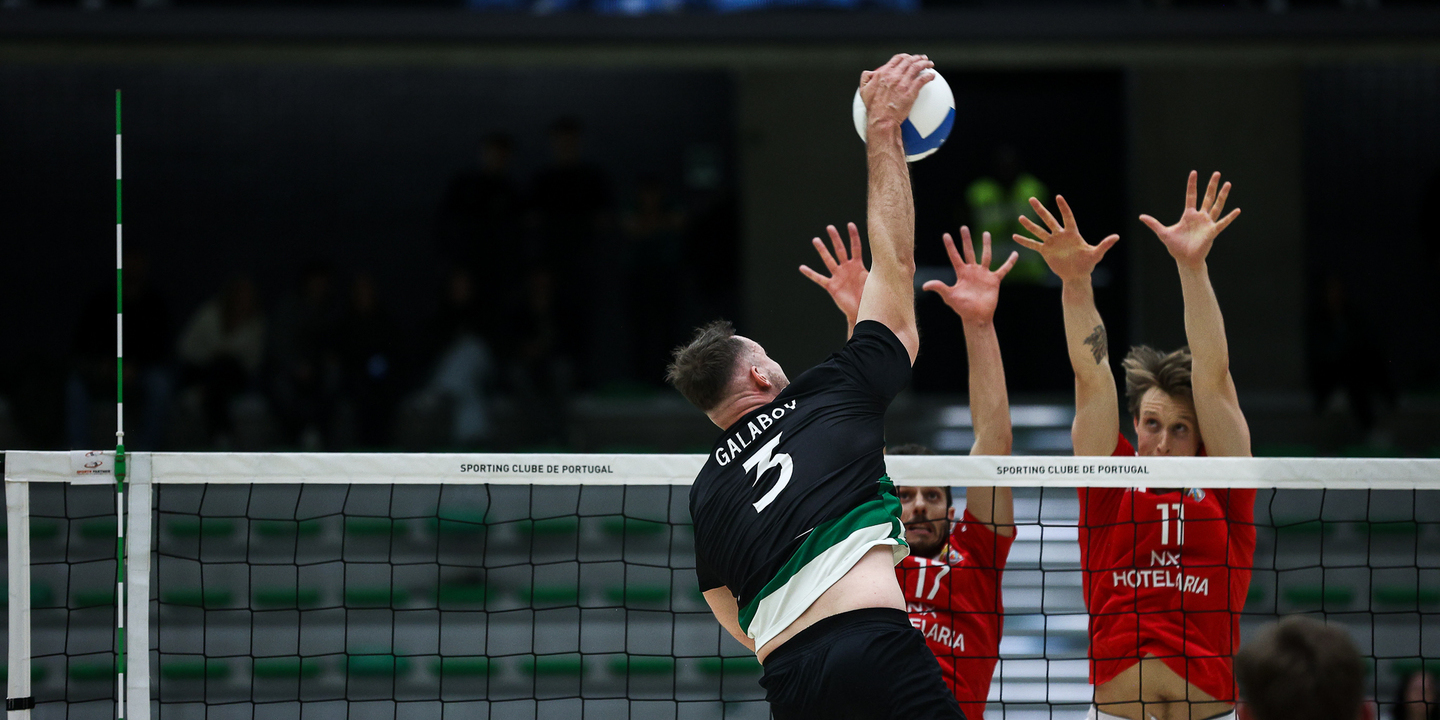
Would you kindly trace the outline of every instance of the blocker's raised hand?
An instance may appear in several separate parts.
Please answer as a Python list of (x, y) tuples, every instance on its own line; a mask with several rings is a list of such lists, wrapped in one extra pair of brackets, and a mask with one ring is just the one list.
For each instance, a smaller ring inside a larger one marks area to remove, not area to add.
[(1204, 197), (1197, 206), (1197, 171), (1191, 171), (1188, 180), (1185, 207), (1178, 222), (1167, 227), (1151, 216), (1143, 214), (1138, 218), (1157, 235), (1177, 262), (1184, 266), (1193, 267), (1202, 264), (1206, 259), (1215, 239), (1241, 212), (1238, 208), (1221, 217), (1232, 184), (1228, 182), (1219, 187), (1221, 173), (1215, 172), (1211, 177)]
[(963, 258), (956, 248), (952, 237), (949, 233), (943, 234), (943, 240), (956, 275), (955, 285), (947, 285), (938, 280), (931, 280), (922, 285), (922, 290), (936, 292), (952, 310), (967, 322), (988, 323), (992, 320), (997, 305), (1000, 282), (1016, 263), (1018, 259), (1018, 252), (1013, 251), (1004, 263), (994, 271), (989, 270), (991, 259), (991, 237), (989, 232), (982, 233), (982, 250), (980, 259), (977, 264), (969, 228), (962, 225), (960, 230), (963, 243)]
[(1029, 202), (1046, 226), (1042, 228), (1024, 215), (1017, 218), (1023, 227), (1034, 235), (1038, 240), (1018, 234), (1013, 234), (1013, 239), (1022, 246), (1040, 253), (1052, 271), (1064, 281), (1086, 280), (1106, 253), (1118, 240), (1120, 236), (1112, 234), (1096, 245), (1088, 245), (1081, 236), (1070, 208), (1062, 196), (1056, 195), (1056, 203), (1064, 221), (1059, 223), (1037, 198), (1031, 197)]
[(799, 268), (802, 274), (825, 290), (853, 326), (856, 320), (865, 284), (869, 274), (863, 262), (860, 237), (856, 223), (848, 223), (850, 246), (848, 253), (837, 228), (832, 225), (826, 227), (835, 251), (834, 256), (819, 237), (812, 238), (812, 242), (830, 275), (826, 276), (802, 264)]

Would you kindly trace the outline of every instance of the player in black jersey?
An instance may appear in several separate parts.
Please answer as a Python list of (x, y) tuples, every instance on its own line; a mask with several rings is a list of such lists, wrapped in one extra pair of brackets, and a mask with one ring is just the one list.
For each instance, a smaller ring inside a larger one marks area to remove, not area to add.
[(867, 145), (869, 180), (867, 219), (873, 257), (852, 337), (843, 349), (791, 382), (756, 342), (739, 336), (723, 321), (702, 327), (690, 344), (676, 350), (668, 379), (724, 431), (691, 490), (690, 507), (695, 526), (697, 573), (702, 591), (720, 623), (765, 664), (763, 685), (776, 718), (964, 718), (921, 634), (910, 625), (893, 567), (908, 552), (894, 488), (885, 475), (883, 419), (890, 402), (908, 380), (919, 343), (914, 311), (914, 212), (900, 129), (932, 64), (923, 56), (898, 55), (880, 69), (862, 74), (860, 94), (868, 112)]

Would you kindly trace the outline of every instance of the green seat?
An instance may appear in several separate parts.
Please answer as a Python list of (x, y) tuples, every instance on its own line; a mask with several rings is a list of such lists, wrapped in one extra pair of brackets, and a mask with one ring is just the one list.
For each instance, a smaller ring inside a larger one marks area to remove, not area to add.
[(1376, 585), (1373, 590), (1373, 597), (1376, 603), (1381, 605), (1410, 607), (1429, 606), (1440, 604), (1440, 588), (1430, 587), (1421, 587), (1417, 585)]
[(83, 539), (108, 539), (117, 537), (117, 520), (113, 517), (100, 517), (87, 519), (80, 522), (80, 534)]
[(74, 592), (71, 597), (75, 608), (87, 608), (114, 605), (116, 597), (116, 589), (112, 586), (102, 589), (82, 590)]
[(627, 585), (618, 587), (610, 587), (605, 590), (605, 598), (613, 604), (630, 606), (631, 605), (662, 606), (668, 601), (670, 594), (670, 586), (662, 585)]
[(310, 678), (318, 676), (321, 671), (321, 664), (319, 658), (291, 656), (259, 657), (254, 659), (252, 666), (252, 673), (254, 677), (262, 679), (273, 679)]
[(579, 677), (584, 675), (588, 669), (588, 660), (580, 654), (570, 654), (531, 656), (522, 660), (520, 666), (523, 673), (538, 677)]
[(521, 600), (536, 606), (550, 606), (577, 605), (579, 601), (579, 587), (572, 585), (537, 585), (532, 587), (520, 588), (517, 592)]
[(186, 516), (172, 518), (166, 521), (165, 528), (171, 534), (177, 537), (202, 537), (215, 539), (232, 537), (235, 533), (237, 525), (235, 520), (231, 518), (223, 518)]
[(1397, 677), (1402, 679), (1422, 669), (1440, 675), (1440, 659), (1434, 658), (1417, 658), (1403, 658), (1394, 660), (1390, 664), (1391, 673)]
[(349, 675), (359, 677), (398, 677), (408, 672), (411, 662), (408, 657), (385, 654), (352, 654), (347, 656), (346, 667)]
[(675, 667), (675, 661), (673, 657), (663, 656), (650, 656), (631, 655), (612, 658), (608, 664), (611, 672), (616, 675), (641, 676), (659, 676), (673, 674)]
[(116, 676), (116, 670), (112, 659), (101, 661), (97, 660), (77, 661), (69, 662), (68, 674), (71, 679), (77, 681), (106, 681), (113, 680)]
[(1420, 528), (1417, 522), (1411, 520), (1373, 521), (1355, 523), (1356, 532), (1366, 533), (1374, 537), (1415, 537), (1419, 532)]
[[(48, 672), (45, 667), (32, 661), (31, 666), (31, 680), (32, 684), (37, 684), (42, 681), (47, 676)], [(0, 664), (0, 683), (8, 682), (8, 664)]]
[(751, 675), (760, 674), (762, 667), (755, 657), (711, 657), (701, 659), (699, 665), (700, 672), (706, 675), (715, 676)]
[(642, 519), (616, 516), (606, 518), (602, 523), (602, 530), (607, 535), (618, 537), (642, 537), (663, 535), (669, 526), (663, 522)]
[(1294, 519), (1274, 518), (1273, 523), (1277, 534), (1290, 535), (1329, 535), (1335, 531), (1335, 523), (1322, 521), (1318, 519)]
[(252, 522), (252, 527), (257, 535), (265, 537), (313, 537), (319, 535), (323, 529), (321, 521), (317, 519), (307, 519), (305, 520), (259, 520)]
[(45, 518), (31, 517), (30, 524), (30, 537), (32, 541), (50, 540), (59, 536), (60, 532), (60, 523), (56, 520)]
[(210, 588), (191, 587), (169, 589), (160, 593), (160, 599), (163, 604), (211, 609), (229, 607), (233, 601), (233, 592), (223, 588)]
[(344, 526), (346, 534), (350, 536), (372, 538), (388, 537), (403, 533), (408, 525), (402, 520), (385, 517), (365, 517), (346, 517)]
[[(54, 607), (54, 591), (49, 585), (32, 583), (30, 590), (30, 605), (33, 609)], [(9, 593), (7, 587), (0, 587), (0, 607), (8, 607)]]
[(574, 535), (578, 533), (579, 524), (577, 516), (568, 516), (564, 517), (535, 520), (521, 520), (516, 523), (516, 528), (518, 532), (536, 537), (546, 537), (553, 538)]
[(404, 603), (408, 598), (408, 594), (405, 590), (388, 586), (354, 586), (346, 588), (344, 595), (346, 607), (363, 608), (391, 607)]
[(486, 528), (486, 513), (482, 511), (476, 511), (460, 509), (441, 508), (436, 517), (427, 519), (427, 525), (431, 532), (450, 535), (473, 535), (483, 533)]
[(1252, 584), (1247, 593), (1247, 603), (1256, 602), (1263, 600), (1265, 596), (1265, 592), (1263, 587), (1257, 584)]
[(454, 678), (467, 677), (487, 677), (499, 668), (487, 657), (481, 656), (438, 657), (430, 663), (432, 673), (437, 676)]
[(445, 583), (436, 588), (435, 595), (438, 606), (442, 609), (457, 607), (483, 607), (489, 592), (487, 586), (482, 583)]
[(252, 598), (255, 607), (261, 609), (295, 609), (313, 607), (320, 605), (320, 588), (301, 586), (275, 586), (257, 588), (253, 591)]
[(164, 660), (160, 662), (160, 674), (162, 678), (169, 680), (217, 680), (227, 678), (230, 673), (230, 667), (228, 663), (219, 659), (193, 658), (186, 659)]
[(1321, 586), (1315, 585), (1297, 585), (1286, 587), (1281, 593), (1285, 600), (1293, 606), (1308, 608), (1333, 608), (1348, 607), (1354, 602), (1356, 593), (1352, 588), (1334, 585)]

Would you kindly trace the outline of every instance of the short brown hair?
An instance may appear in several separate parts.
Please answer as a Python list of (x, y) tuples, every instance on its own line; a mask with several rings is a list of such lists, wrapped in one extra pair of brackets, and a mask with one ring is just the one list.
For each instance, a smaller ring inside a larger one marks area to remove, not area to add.
[(1149, 346), (1137, 346), (1132, 348), (1123, 362), (1128, 410), (1132, 416), (1137, 416), (1141, 400), (1149, 389), (1156, 388), (1170, 396), (1192, 398), (1192, 356), (1187, 346), (1166, 354)]
[(707, 413), (721, 402), (730, 383), (736, 363), (744, 349), (743, 343), (736, 337), (733, 325), (724, 319), (699, 327), (689, 344), (675, 348), (672, 354), (672, 361), (667, 370), (666, 380), (675, 387), (688, 401)]
[(1345, 630), (1305, 616), (1290, 616), (1262, 627), (1259, 634), (1237, 652), (1234, 659), (1234, 672), (1242, 699), (1250, 708), (1256, 720), (1283, 720), (1287, 718), (1305, 718), (1309, 720), (1356, 720), (1364, 702), (1365, 667), (1355, 645)]

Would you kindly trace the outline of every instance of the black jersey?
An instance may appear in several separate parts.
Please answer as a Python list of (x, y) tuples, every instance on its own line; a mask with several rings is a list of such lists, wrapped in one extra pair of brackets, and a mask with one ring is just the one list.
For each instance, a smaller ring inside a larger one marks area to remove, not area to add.
[(890, 329), (879, 321), (859, 322), (845, 347), (799, 377), (770, 403), (742, 417), (722, 434), (690, 491), (690, 507), (695, 529), (698, 578), (702, 592), (726, 585), (738, 600), (740, 626), (759, 648), (785, 628), (875, 545), (893, 545), (896, 563), (908, 553), (893, 487), (884, 475), (884, 413), (912, 374), (908, 351)]

